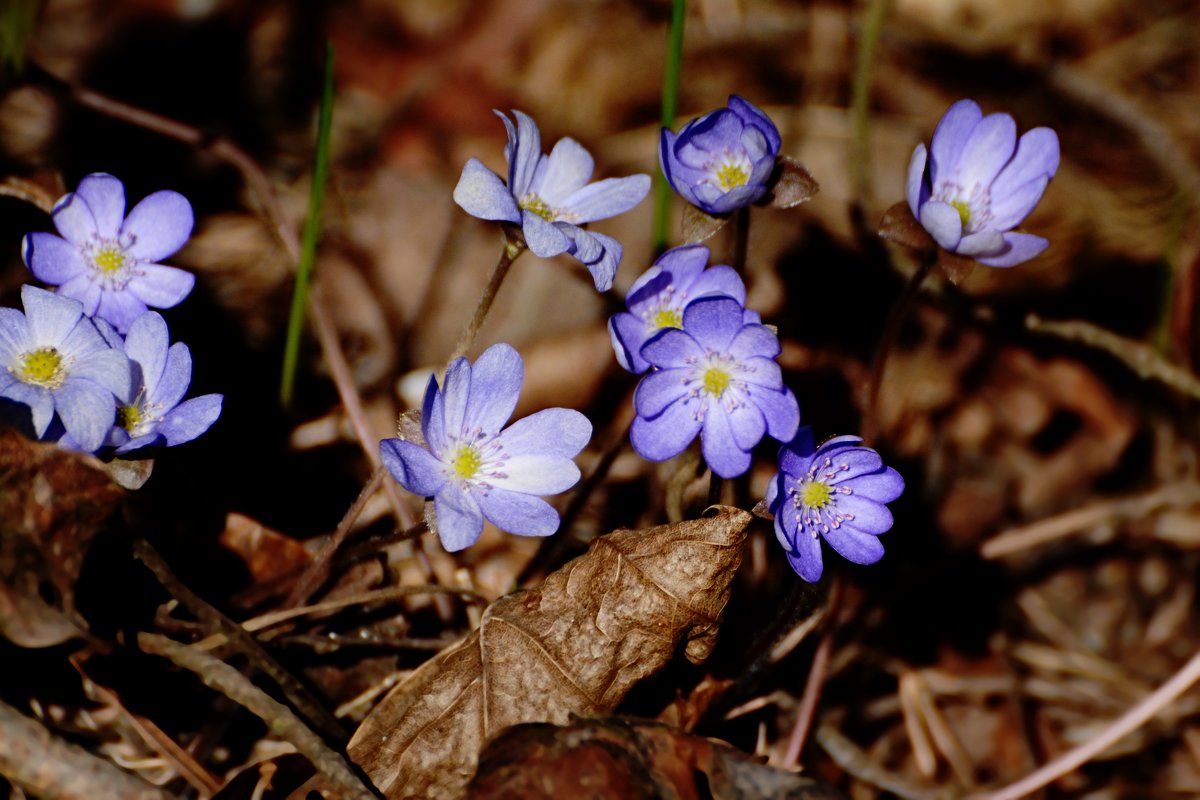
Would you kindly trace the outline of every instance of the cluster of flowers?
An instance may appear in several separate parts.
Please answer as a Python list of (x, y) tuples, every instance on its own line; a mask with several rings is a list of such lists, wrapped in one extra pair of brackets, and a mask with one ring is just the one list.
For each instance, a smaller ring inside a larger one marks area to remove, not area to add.
[(29, 407), (35, 435), (92, 454), (108, 448), (121, 455), (151, 445), (171, 446), (190, 441), (206, 431), (221, 413), (222, 395), (211, 394), (184, 401), (192, 375), (191, 353), (185, 343), (170, 344), (166, 321), (148, 307), (169, 308), (181, 302), (193, 288), (194, 277), (186, 271), (156, 263), (176, 252), (186, 241), (194, 224), (190, 203), (178, 193), (162, 190), (143, 199), (126, 217), (124, 186), (111, 175), (96, 173), (83, 178), (76, 190), (57, 201), (51, 214), (60, 236), (39, 232), (26, 235), (22, 248), (23, 260), (37, 279), (58, 287), (55, 293), (26, 284), (21, 291), (23, 311), (0, 307), (0, 397)]
[[(703, 458), (715, 475), (730, 479), (749, 470), (753, 451), (767, 435), (779, 442), (778, 467), (764, 499), (792, 568), (805, 580), (817, 581), (823, 573), (821, 538), (850, 562), (870, 565), (884, 555), (879, 536), (893, 527), (889, 504), (905, 490), (902, 477), (856, 436), (837, 436), (817, 445), (810, 427), (800, 425), (799, 405), (775, 360), (781, 349), (777, 336), (745, 302), (747, 292), (738, 272), (726, 265), (708, 266), (710, 251), (700, 244), (669, 249), (630, 287), (626, 310), (611, 317), (608, 328), (617, 360), (627, 371), (643, 375), (634, 395), (636, 417), (629, 436), (635, 452), (654, 462), (678, 456), (699, 436)], [(384, 462), (405, 489), (433, 499), (440, 537), (449, 551), (460, 550), (477, 541), (485, 518), (504, 530), (525, 535), (549, 535), (560, 525), (556, 511), (535, 495), (558, 493), (577, 483), (579, 472), (572, 460), (590, 439), (591, 425), (580, 413), (566, 409), (547, 409), (503, 429), (516, 404), (524, 370), (518, 353), (506, 344), (491, 346), (473, 366), (461, 357), (448, 367), (444, 387), (431, 377), (421, 410), (424, 444), (392, 438), (380, 443)], [(937, 126), (930, 149), (918, 145), (910, 165), (906, 195), (911, 212), (941, 248), (991, 266), (1011, 266), (1038, 255), (1049, 243), (1040, 237), (1013, 231), (1035, 207), (1058, 166), (1058, 140), (1049, 128), (1033, 129), (1017, 140), (1015, 122), (1005, 113), (984, 117), (977, 104), (967, 99), (953, 105)], [(515, 123), (501, 114), (508, 132), (507, 183), (475, 159), (468, 161), (453, 195), (458, 205), (476, 217), (508, 224), (539, 257), (571, 253), (588, 268), (599, 291), (610, 287), (622, 254), (619, 242), (578, 226), (622, 213), (642, 201), (650, 185), (645, 175), (591, 182), (593, 159), (577, 142), (563, 138), (544, 156), (537, 127), (527, 115), (514, 111)], [(773, 122), (752, 103), (733, 95), (726, 106), (690, 122), (678, 133), (662, 130), (659, 163), (669, 183), (685, 200), (709, 215), (725, 216), (766, 198), (776, 173), (782, 138)]]

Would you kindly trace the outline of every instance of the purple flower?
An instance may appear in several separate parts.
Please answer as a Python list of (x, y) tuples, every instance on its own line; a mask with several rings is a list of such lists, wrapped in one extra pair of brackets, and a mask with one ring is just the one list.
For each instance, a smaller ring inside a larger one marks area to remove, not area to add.
[(112, 348), (89, 319), (84, 318), (81, 303), (26, 284), (21, 291), (25, 313), (9, 308), (0, 308), (0, 396), (31, 407), (34, 432), (40, 437), (46, 434), (56, 411), (66, 432), (89, 453), (99, 448), (112, 427), (115, 415), (115, 396), (128, 393), (131, 381), (130, 363), (123, 351)]
[(1041, 236), (1010, 232), (1029, 215), (1042, 196), (1059, 163), (1059, 142), (1054, 130), (1043, 127), (1030, 130), (1017, 139), (1014, 118), (1001, 112), (984, 117), (977, 103), (966, 98), (952, 105), (936, 127), (929, 152), (922, 143), (914, 151), (908, 170), (907, 199), (912, 213), (940, 247), (992, 267), (1010, 267), (1037, 256), (1050, 244)]
[(98, 326), (113, 346), (122, 348), (131, 362), (132, 380), (128, 390), (117, 395), (118, 402), (115, 426), (110, 433), (107, 443), (116, 447), (115, 453), (121, 454), (152, 445), (173, 446), (190, 441), (207, 431), (221, 413), (223, 398), (222, 394), (209, 394), (181, 402), (189, 387), (192, 374), (192, 362), (189, 347), (181, 342), (170, 345), (167, 326), (162, 316), (148, 311), (133, 322), (123, 342), (113, 329), (101, 322)]
[[(700, 296), (717, 295), (727, 296), (743, 304), (745, 300), (745, 286), (736, 271), (725, 265), (717, 265), (705, 269), (710, 253), (704, 245), (686, 245), (666, 251), (632, 286), (626, 296), (628, 312), (619, 312), (610, 318), (608, 326), (616, 357), (622, 367), (636, 374), (647, 371), (651, 366), (640, 354), (642, 346), (663, 328), (682, 328), (684, 308), (690, 301)], [(745, 322), (760, 322), (757, 313), (747, 310)]]
[(879, 561), (885, 551), (877, 536), (892, 528), (893, 518), (885, 504), (897, 499), (904, 490), (904, 480), (894, 469), (885, 466), (875, 450), (858, 445), (863, 440), (854, 436), (840, 436), (829, 439), (816, 448), (811, 428), (803, 426), (792, 441), (782, 447), (779, 456), (779, 471), (770, 482), (765, 502), (773, 514), (776, 534), (794, 570), (806, 581), (815, 582), (822, 576), (823, 564), (819, 540), (822, 536), (836, 552), (856, 564), (870, 564)]
[(533, 119), (515, 109), (516, 126), (497, 110), (509, 133), (505, 154), (509, 167), (507, 185), (474, 157), (466, 163), (452, 197), (468, 213), (480, 219), (505, 222), (520, 226), (529, 249), (540, 257), (551, 257), (565, 252), (579, 259), (592, 274), (597, 291), (610, 289), (622, 254), (621, 244), (611, 237), (583, 230), (579, 225), (615, 216), (637, 205), (649, 191), (650, 177), (642, 174), (621, 178), (611, 178), (589, 184), (594, 165), (592, 157), (579, 143), (567, 137), (558, 141), (548, 156), (541, 153), (540, 133)]
[(745, 322), (744, 311), (737, 299), (721, 296), (706, 296), (692, 301), (683, 311), (682, 329), (666, 328), (641, 348), (641, 356), (657, 369), (644, 377), (635, 391), (634, 403), (637, 414), (631, 430), (631, 445), (643, 457), (658, 462), (679, 454), (700, 433), (703, 457), (715, 474), (727, 478), (743, 474), (751, 464), (751, 451), (766, 434), (782, 442), (792, 439), (800, 422), (796, 396), (783, 384), (781, 371), (774, 359), (781, 350), (776, 335), (762, 324)]
[(575, 485), (581, 474), (572, 460), (589, 441), (592, 430), (590, 422), (577, 411), (561, 408), (545, 409), (503, 428), (515, 408), (523, 377), (522, 357), (508, 344), (496, 344), (486, 350), (472, 366), (465, 358), (457, 358), (447, 369), (443, 390), (432, 377), (424, 397), (421, 423), (427, 448), (401, 439), (384, 439), (380, 445), (382, 460), (397, 481), (411, 493), (434, 498), (438, 532), (445, 549), (452, 552), (467, 548), (479, 538), (485, 518), (502, 530), (521, 535), (545, 536), (556, 532), (560, 522), (557, 511), (535, 495), (557, 494)]
[(730, 95), (727, 108), (713, 111), (688, 123), (677, 135), (664, 127), (660, 142), (660, 166), (673, 189), (691, 204), (712, 215), (726, 214), (755, 202), (766, 193), (781, 145), (780, 135), (774, 123), (757, 107), (737, 95)]
[(184, 196), (172, 191), (160, 191), (146, 197), (125, 216), (125, 197), (123, 184), (110, 174), (96, 173), (83, 178), (76, 190), (56, 202), (51, 217), (62, 238), (42, 231), (26, 235), (21, 249), (25, 263), (39, 280), (58, 287), (58, 293), (82, 302), (86, 315), (100, 317), (124, 334), (133, 322), (150, 307), (169, 308), (181, 302), (193, 288), (194, 276), (186, 271), (156, 263), (180, 250), (193, 228), (193, 211)]

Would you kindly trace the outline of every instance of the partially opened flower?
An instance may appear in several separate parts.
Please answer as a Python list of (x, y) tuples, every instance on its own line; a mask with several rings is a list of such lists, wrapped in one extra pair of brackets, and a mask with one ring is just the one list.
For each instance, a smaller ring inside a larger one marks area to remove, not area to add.
[(24, 312), (9, 308), (0, 308), (0, 396), (30, 407), (35, 434), (45, 435), (56, 412), (66, 431), (83, 450), (93, 452), (101, 446), (113, 425), (116, 405), (115, 396), (127, 394), (131, 383), (130, 365), (125, 353), (110, 346), (89, 318), (85, 318), (80, 302), (26, 284), (21, 291)]
[(984, 116), (977, 103), (966, 98), (952, 105), (937, 125), (928, 152), (924, 143), (917, 146), (910, 161), (907, 183), (907, 201), (914, 216), (943, 249), (993, 267), (1008, 267), (1027, 261), (1047, 249), (1049, 242), (1040, 236), (1012, 231), (1033, 211), (1058, 167), (1060, 158), (1058, 137), (1052, 129), (1041, 127), (1030, 130), (1017, 139), (1014, 118), (1001, 112)]
[[(220, 415), (223, 401), (222, 394), (209, 394), (183, 401), (193, 376), (190, 349), (182, 342), (170, 344), (167, 326), (162, 316), (154, 312), (147, 312), (132, 323), (122, 346), (131, 363), (133, 379), (127, 392), (118, 395), (116, 424), (108, 439), (119, 454), (151, 445), (173, 446), (190, 441), (207, 431)], [(115, 335), (109, 329), (107, 337), (111, 342)]]
[(40, 231), (26, 235), (21, 249), (25, 263), (38, 279), (57, 288), (58, 293), (82, 302), (86, 315), (103, 318), (123, 334), (148, 307), (169, 308), (181, 302), (193, 288), (194, 276), (186, 271), (157, 263), (178, 251), (190, 235), (194, 223), (191, 206), (183, 196), (173, 191), (160, 191), (147, 196), (125, 216), (125, 197), (123, 184), (110, 174), (96, 173), (83, 178), (76, 190), (57, 201), (52, 211), (52, 220), (62, 237)]
[[(683, 312), (689, 302), (698, 297), (712, 295), (728, 296), (740, 303), (745, 303), (745, 288), (742, 279), (731, 266), (717, 265), (705, 269), (709, 258), (709, 249), (702, 245), (686, 245), (666, 251), (655, 261), (653, 266), (635, 281), (626, 296), (628, 311), (615, 314), (610, 318), (608, 326), (616, 357), (622, 367), (637, 374), (647, 371), (651, 366), (641, 355), (641, 349), (648, 340), (664, 328), (682, 328)], [(746, 310), (746, 322), (759, 322), (758, 314)]]
[(631, 443), (636, 452), (651, 461), (661, 461), (678, 455), (700, 434), (703, 457), (714, 473), (726, 479), (740, 475), (750, 467), (752, 450), (766, 434), (782, 442), (792, 439), (799, 424), (799, 408), (794, 394), (783, 384), (781, 371), (774, 359), (781, 350), (776, 334), (761, 324), (745, 322), (744, 310), (738, 300), (722, 296), (705, 296), (692, 301), (683, 311), (682, 329), (664, 328), (641, 349), (641, 356), (656, 369), (645, 376), (636, 389), (634, 402), (637, 415), (631, 429)]
[(452, 552), (467, 548), (479, 538), (485, 518), (507, 532), (541, 537), (554, 533), (561, 522), (556, 510), (537, 496), (561, 493), (576, 483), (581, 474), (572, 460), (590, 440), (592, 425), (580, 412), (562, 408), (545, 409), (504, 427), (515, 407), (524, 376), (521, 356), (507, 343), (488, 348), (472, 365), (464, 358), (457, 359), (448, 367), (443, 388), (431, 377), (423, 400), (421, 425), (427, 447), (399, 439), (384, 439), (379, 446), (383, 462), (402, 487), (415, 494), (434, 498), (438, 532), (445, 549)]
[(713, 111), (686, 124), (677, 135), (664, 127), (660, 141), (660, 165), (669, 183), (687, 201), (709, 214), (715, 215), (726, 214), (759, 200), (766, 192), (782, 144), (776, 125), (760, 109), (737, 95), (730, 95), (727, 108)]
[(853, 436), (834, 437), (815, 447), (811, 428), (803, 426), (792, 441), (782, 447), (779, 454), (779, 471), (770, 482), (765, 501), (774, 518), (775, 532), (794, 570), (806, 581), (816, 582), (824, 571), (820, 541), (823, 537), (834, 550), (851, 562), (868, 565), (880, 561), (884, 551), (878, 536), (893, 527), (893, 516), (885, 504), (897, 499), (904, 490), (904, 479), (893, 469), (884, 465), (877, 452), (861, 445), (861, 438)]
[(638, 204), (649, 191), (650, 177), (642, 174), (589, 183), (595, 166), (591, 155), (577, 142), (567, 137), (558, 141), (548, 156), (541, 153), (540, 133), (533, 119), (514, 109), (515, 124), (497, 110), (509, 133), (505, 154), (509, 167), (507, 184), (475, 158), (468, 159), (452, 197), (469, 214), (485, 220), (506, 222), (520, 227), (530, 250), (541, 258), (567, 253), (581, 261), (592, 275), (597, 291), (610, 289), (623, 252), (620, 243), (611, 237), (583, 230), (580, 225), (618, 215)]

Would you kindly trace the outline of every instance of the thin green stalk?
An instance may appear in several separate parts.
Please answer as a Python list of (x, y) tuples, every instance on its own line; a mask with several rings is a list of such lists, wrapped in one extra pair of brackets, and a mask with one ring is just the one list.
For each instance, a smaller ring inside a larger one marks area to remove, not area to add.
[[(672, 14), (668, 36), (661, 104), (661, 123), (663, 127), (672, 128), (677, 114), (686, 8), (686, 0), (673, 0)], [(667, 247), (667, 222), (672, 196), (672, 190), (660, 170), (656, 173), (655, 186), (655, 203), (653, 227), (654, 253), (661, 253)]]
[(856, 67), (853, 80), (851, 111), (852, 122), (851, 155), (855, 191), (859, 203), (865, 208), (871, 201), (869, 131), (869, 105), (875, 55), (893, 0), (871, 0), (863, 19), (857, 52)]
[(294, 288), (287, 332), (280, 392), (281, 404), (285, 410), (291, 406), (302, 331), (308, 300), (317, 242), (319, 236), (323, 201), (329, 164), (330, 140), (333, 106), (333, 80), (334, 50), (331, 42), (327, 42), (324, 60), (324, 83), (318, 125), (315, 157), (308, 209), (302, 237), (302, 244)]

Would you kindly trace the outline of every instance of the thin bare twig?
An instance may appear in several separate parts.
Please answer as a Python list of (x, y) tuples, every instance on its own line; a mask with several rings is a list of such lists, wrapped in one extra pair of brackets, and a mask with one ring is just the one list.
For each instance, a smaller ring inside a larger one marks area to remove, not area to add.
[(830, 623), (823, 633), (815, 652), (799, 707), (797, 711), (797, 717), (782, 764), (783, 768), (792, 768), (797, 765), (813, 719), (823, 683), (828, 670), (834, 637), (836, 630), (843, 586), (840, 579), (834, 578), (825, 610), (825, 617)]
[(0, 773), (14, 784), (36, 796), (50, 800), (169, 800), (171, 795), (75, 745), (58, 738), (37, 721), (0, 702)]
[(138, 646), (145, 652), (167, 658), (178, 666), (193, 672), (208, 686), (255, 714), (279, 737), (295, 746), (342, 795), (357, 800), (377, 800), (378, 795), (366, 786), (349, 766), (343, 756), (332, 750), (289, 709), (264, 693), (233, 667), (205, 652), (156, 634), (142, 632), (138, 634)]

